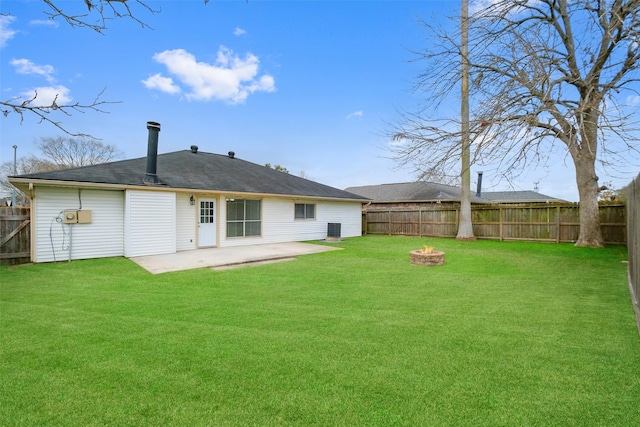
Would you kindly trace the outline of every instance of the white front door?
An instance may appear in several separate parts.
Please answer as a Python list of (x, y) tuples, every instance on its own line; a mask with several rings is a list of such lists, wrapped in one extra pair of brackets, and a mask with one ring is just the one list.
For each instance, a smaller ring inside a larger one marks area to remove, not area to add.
[(216, 199), (199, 199), (198, 228), (198, 247), (205, 247), (216, 246)]

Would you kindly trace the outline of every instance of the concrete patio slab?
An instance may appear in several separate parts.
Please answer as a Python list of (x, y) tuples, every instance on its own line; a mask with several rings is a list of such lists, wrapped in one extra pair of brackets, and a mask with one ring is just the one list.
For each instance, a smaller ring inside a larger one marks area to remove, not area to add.
[(269, 262), (289, 260), (298, 256), (335, 250), (340, 250), (341, 248), (298, 242), (290, 242), (288, 243), (264, 244), (237, 247), (217, 248), (210, 248), (182, 251), (170, 254), (137, 257), (129, 258), (153, 274), (200, 268), (212, 268), (219, 269), (250, 265)]

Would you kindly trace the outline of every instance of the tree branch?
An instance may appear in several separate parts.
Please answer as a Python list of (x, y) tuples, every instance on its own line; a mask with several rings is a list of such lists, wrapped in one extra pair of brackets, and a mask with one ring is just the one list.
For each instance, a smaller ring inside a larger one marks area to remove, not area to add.
[(13, 112), (20, 117), (20, 123), (23, 123), (25, 113), (29, 113), (38, 117), (38, 123), (47, 122), (70, 136), (82, 137), (91, 137), (91, 135), (79, 132), (72, 132), (62, 125), (62, 122), (52, 117), (52, 113), (60, 113), (70, 117), (73, 112), (85, 113), (88, 110), (107, 114), (109, 113), (101, 108), (105, 105), (122, 103), (119, 101), (102, 101), (101, 96), (105, 93), (106, 87), (97, 95), (91, 103), (85, 104), (78, 102), (71, 104), (57, 104), (58, 94), (49, 105), (35, 104), (38, 97), (37, 90), (31, 98), (22, 100), (15, 98), (0, 102), (2, 114), (6, 117)]

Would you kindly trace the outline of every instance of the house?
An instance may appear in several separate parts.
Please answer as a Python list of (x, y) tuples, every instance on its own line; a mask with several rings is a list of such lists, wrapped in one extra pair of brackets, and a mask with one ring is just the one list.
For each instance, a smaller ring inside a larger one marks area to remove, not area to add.
[[(460, 188), (453, 186), (443, 184), (421, 181), (417, 182), (397, 183), (352, 187), (350, 187), (344, 190), (372, 200), (366, 204), (366, 210), (415, 207), (424, 207), (435, 204), (450, 203), (460, 203)], [(471, 199), (471, 203), (482, 204), (489, 203), (489, 202), (472, 194)]]
[[(372, 200), (376, 203), (386, 203), (416, 202), (416, 201), (433, 203), (452, 202), (460, 202), (460, 187), (430, 182), (420, 181), (416, 182), (398, 183), (350, 187), (344, 190), (355, 194), (359, 194)], [(481, 199), (472, 194), (471, 198), (473, 203), (486, 203), (485, 199)]]
[(481, 198), (493, 203), (511, 204), (516, 203), (566, 203), (567, 201), (542, 194), (534, 191), (526, 190), (520, 191), (485, 192), (482, 193)]
[[(398, 208), (408, 208), (425, 207), (436, 204), (452, 204), (460, 202), (460, 187), (430, 182), (418, 181), (420, 182), (412, 182), (350, 187), (344, 190), (372, 200), (364, 206), (368, 210)], [(471, 192), (471, 204), (508, 203), (537, 203), (562, 202), (562, 200), (554, 198), (532, 191), (482, 192), (480, 188), (475, 192)], [(481, 182), (481, 176), (478, 181)]]
[(10, 182), (31, 197), (32, 261), (39, 262), (119, 256), (131, 257), (160, 254), (209, 247), (223, 247), (325, 239), (330, 228), (341, 237), (361, 236), (361, 207), (365, 197), (261, 166), (235, 157), (233, 152), (223, 155), (202, 152), (194, 145), (191, 149), (157, 155), (160, 124), (149, 121), (148, 157), (63, 170), (10, 177)]

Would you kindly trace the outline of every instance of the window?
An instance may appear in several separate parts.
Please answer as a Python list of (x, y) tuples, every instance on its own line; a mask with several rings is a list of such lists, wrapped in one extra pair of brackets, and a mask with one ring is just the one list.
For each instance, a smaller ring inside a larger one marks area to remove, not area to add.
[(295, 204), (295, 219), (315, 219), (315, 204)]
[(200, 200), (200, 223), (202, 224), (206, 223), (207, 224), (215, 222), (215, 200)]
[(238, 237), (261, 236), (261, 200), (229, 199), (226, 204), (227, 208), (227, 237)]

